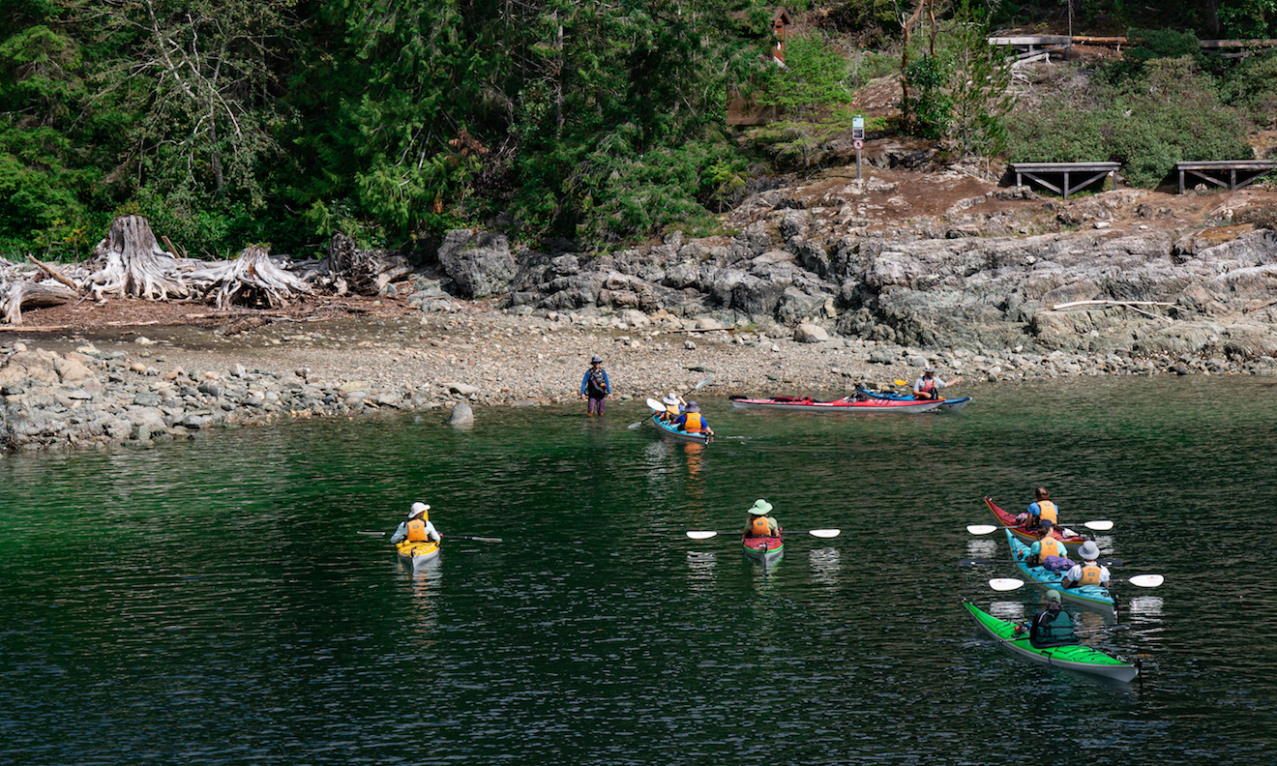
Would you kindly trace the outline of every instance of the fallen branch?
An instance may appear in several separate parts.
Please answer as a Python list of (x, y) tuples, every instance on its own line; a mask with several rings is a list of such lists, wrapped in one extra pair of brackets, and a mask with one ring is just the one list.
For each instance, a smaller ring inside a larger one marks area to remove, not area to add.
[(720, 331), (735, 332), (737, 328), (728, 326), (730, 327), (700, 328), (692, 328), (669, 331), (664, 334), (700, 333)]
[(40, 261), (32, 255), (28, 254), (27, 259), (35, 265), (49, 277), (75, 291), (79, 294), (80, 288), (76, 283), (51, 266)]

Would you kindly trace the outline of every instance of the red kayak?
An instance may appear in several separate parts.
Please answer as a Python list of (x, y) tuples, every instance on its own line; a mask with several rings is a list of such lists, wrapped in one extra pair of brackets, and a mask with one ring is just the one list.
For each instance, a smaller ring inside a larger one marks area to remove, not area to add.
[(830, 412), (863, 414), (878, 413), (917, 413), (935, 411), (943, 405), (943, 400), (911, 400), (869, 399), (861, 401), (846, 398), (829, 401), (815, 401), (808, 397), (804, 398), (779, 396), (770, 398), (756, 398), (732, 397), (733, 406), (739, 408), (767, 408), (811, 412)]
[(743, 550), (746, 556), (760, 563), (765, 567), (780, 559), (783, 555), (783, 542), (781, 536), (753, 537), (743, 534), (742, 539)]
[[(989, 497), (984, 497), (984, 501), (997, 519), (999, 525), (1006, 526), (1012, 534), (1026, 545), (1031, 545), (1042, 538), (1041, 531), (1032, 531), (1026, 530), (1023, 524), (1017, 524), (1014, 514), (1008, 512), (996, 505)], [(1076, 534), (1061, 539), (1070, 554), (1075, 554), (1076, 548), (1088, 539)]]

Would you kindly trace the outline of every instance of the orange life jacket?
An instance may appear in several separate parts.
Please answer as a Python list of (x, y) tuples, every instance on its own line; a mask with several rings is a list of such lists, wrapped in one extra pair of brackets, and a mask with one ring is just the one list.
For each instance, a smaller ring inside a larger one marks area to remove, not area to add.
[(768, 516), (755, 516), (751, 518), (750, 529), (750, 536), (761, 537), (771, 536), (771, 530)]
[(1038, 559), (1043, 562), (1048, 556), (1058, 556), (1062, 557), (1066, 555), (1065, 546), (1058, 540), (1050, 536), (1045, 536), (1040, 541)]
[(407, 531), (406, 540), (413, 542), (420, 542), (427, 541), (429, 537), (426, 530), (427, 530), (426, 522), (418, 518), (409, 521), (407, 525)]
[(1098, 564), (1084, 564), (1081, 569), (1081, 576), (1078, 585), (1100, 585), (1102, 573), (1101, 568)]
[(1046, 500), (1042, 500), (1037, 502), (1039, 509), (1039, 519), (1050, 521), (1054, 524), (1058, 522), (1058, 508), (1052, 501)]
[(685, 422), (683, 426), (684, 431), (691, 433), (699, 433), (703, 431), (703, 426), (701, 413), (697, 412), (689, 412), (685, 414)]

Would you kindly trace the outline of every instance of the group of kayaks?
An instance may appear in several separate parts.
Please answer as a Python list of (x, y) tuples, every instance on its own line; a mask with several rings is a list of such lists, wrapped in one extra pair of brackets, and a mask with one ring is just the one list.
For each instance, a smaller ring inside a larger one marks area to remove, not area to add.
[[(733, 396), (730, 400), (734, 408), (743, 409), (753, 408), (822, 413), (873, 414), (887, 413), (904, 414), (960, 410), (972, 401), (970, 397), (932, 399), (918, 399), (908, 393), (878, 392), (858, 386), (856, 395), (825, 401), (814, 400), (810, 397), (781, 396), (760, 398)], [(650, 419), (662, 436), (677, 440), (706, 444), (713, 438), (707, 434), (688, 432), (663, 419), (661, 410), (652, 413)]]
[[(1026, 632), (1016, 633), (1016, 623), (998, 618), (967, 601), (963, 604), (977, 624), (988, 634), (1011, 652), (1032, 661), (1124, 682), (1132, 681), (1139, 674), (1139, 666), (1111, 656), (1095, 648), (1079, 644), (1041, 648), (1033, 646)], [(1004, 530), (1014, 561), (1023, 576), (1039, 587), (1059, 591), (1063, 600), (1116, 617), (1117, 599), (1107, 588), (1099, 585), (1087, 585), (1065, 588), (1060, 583), (1062, 573), (1028, 563), (1031, 544), (1039, 539), (1041, 534), (1028, 529), (1012, 515), (986, 497), (984, 501)], [(1078, 534), (1069, 534), (1062, 541), (1071, 556), (1088, 539)]]

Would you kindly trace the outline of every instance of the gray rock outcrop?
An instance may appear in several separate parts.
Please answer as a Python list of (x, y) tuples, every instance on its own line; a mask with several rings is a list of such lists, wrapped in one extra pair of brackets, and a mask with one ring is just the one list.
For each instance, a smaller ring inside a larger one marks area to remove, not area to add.
[(451, 230), (446, 233), (444, 241), (438, 249), (438, 257), (444, 271), (455, 284), (460, 295), (467, 298), (480, 298), (508, 292), (516, 272), (515, 263), (506, 237), (500, 234), (467, 230)]

